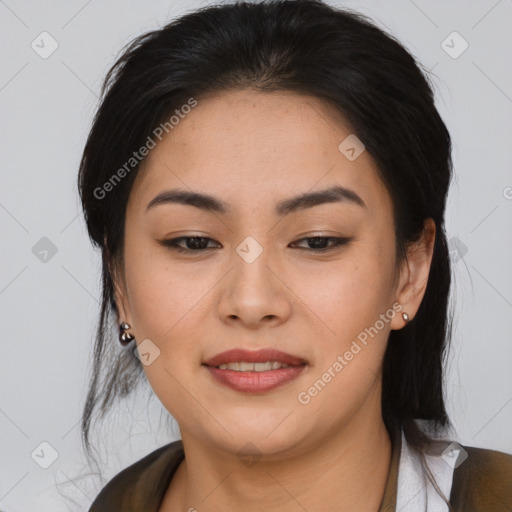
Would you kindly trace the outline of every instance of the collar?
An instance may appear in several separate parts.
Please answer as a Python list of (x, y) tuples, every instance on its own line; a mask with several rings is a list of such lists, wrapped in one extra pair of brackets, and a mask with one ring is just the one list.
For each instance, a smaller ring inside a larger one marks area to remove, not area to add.
[(446, 442), (434, 442), (422, 456), (407, 443), (402, 429), (400, 435), (396, 437), (398, 441), (394, 447), (387, 484), (380, 512), (449, 512), (447, 501), (450, 497), (454, 473), (453, 457), (457, 460), (458, 454), (455, 448), (450, 452)]

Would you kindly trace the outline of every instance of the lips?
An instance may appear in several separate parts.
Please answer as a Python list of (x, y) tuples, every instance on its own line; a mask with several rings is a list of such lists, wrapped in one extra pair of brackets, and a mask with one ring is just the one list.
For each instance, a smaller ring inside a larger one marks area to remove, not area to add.
[(296, 366), (291, 366), (274, 370), (258, 372), (254, 371), (234, 371), (205, 365), (204, 367), (216, 382), (233, 390), (240, 392), (255, 394), (265, 393), (281, 387), (299, 377), (307, 369), (307, 364)]
[(221, 364), (225, 364), (237, 362), (247, 362), (262, 363), (270, 361), (274, 361), (286, 364), (290, 366), (301, 366), (308, 363), (303, 359), (298, 357), (275, 349), (263, 349), (252, 351), (241, 349), (234, 349), (217, 354), (211, 358), (203, 362), (203, 365), (216, 367)]

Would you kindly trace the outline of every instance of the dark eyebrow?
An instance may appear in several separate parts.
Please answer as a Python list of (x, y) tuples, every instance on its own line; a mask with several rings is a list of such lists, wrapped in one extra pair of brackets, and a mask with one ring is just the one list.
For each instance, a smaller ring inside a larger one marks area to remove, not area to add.
[[(295, 197), (282, 201), (276, 205), (275, 213), (279, 216), (284, 216), (293, 212), (326, 203), (340, 202), (344, 201), (364, 207), (367, 207), (361, 197), (351, 190), (340, 186), (335, 186), (321, 191), (305, 193)], [(162, 192), (150, 201), (146, 208), (146, 211), (153, 207), (163, 204), (175, 203), (189, 205), (196, 207), (203, 210), (217, 212), (223, 214), (229, 213), (230, 209), (228, 205), (210, 195), (199, 193), (174, 189)]]
[(283, 216), (295, 211), (326, 203), (342, 202), (344, 201), (358, 205), (362, 207), (366, 207), (366, 205), (360, 196), (351, 190), (340, 186), (336, 186), (316, 192), (305, 193), (296, 197), (280, 202), (276, 207), (276, 215)]
[(146, 207), (146, 211), (153, 207), (163, 204), (175, 203), (189, 205), (193, 206), (206, 211), (212, 211), (224, 214), (228, 212), (229, 208), (221, 201), (209, 195), (196, 192), (184, 191), (175, 189), (162, 192), (152, 199)]

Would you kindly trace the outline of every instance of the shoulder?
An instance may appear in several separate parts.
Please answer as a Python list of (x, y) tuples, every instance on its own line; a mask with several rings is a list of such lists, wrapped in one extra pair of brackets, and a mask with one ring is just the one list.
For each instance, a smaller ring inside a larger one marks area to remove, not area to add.
[(180, 439), (163, 446), (155, 450), (129, 466), (117, 474), (104, 486), (91, 505), (89, 512), (107, 512), (128, 511), (141, 509), (149, 512), (153, 510), (157, 511), (161, 500), (175, 471), (184, 457), (183, 446)]
[(503, 512), (512, 509), (512, 455), (498, 451), (473, 447), (461, 446), (467, 455), (454, 470), (452, 488), (450, 500), (455, 512)]

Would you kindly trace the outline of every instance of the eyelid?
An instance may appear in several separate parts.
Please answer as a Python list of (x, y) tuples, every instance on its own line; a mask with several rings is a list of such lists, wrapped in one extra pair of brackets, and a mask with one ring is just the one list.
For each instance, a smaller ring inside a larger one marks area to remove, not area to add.
[(349, 243), (353, 239), (349, 237), (332, 236), (320, 235), (314, 235), (312, 236), (307, 236), (297, 240), (291, 244), (296, 244), (303, 241), (313, 239), (326, 239), (333, 242), (331, 245), (326, 248), (319, 249), (307, 248), (299, 248), (307, 251), (315, 253), (326, 253), (332, 251)]
[(183, 240), (192, 239), (205, 239), (209, 241), (207, 242), (213, 241), (219, 244), (220, 243), (209, 237), (198, 235), (193, 235), (187, 236), (183, 235), (178, 237), (167, 239), (159, 240), (159, 243), (165, 247), (179, 252), (194, 253), (198, 253), (203, 252), (207, 250), (212, 249), (212, 247), (207, 247), (203, 249), (197, 250), (189, 249), (176, 245)]

